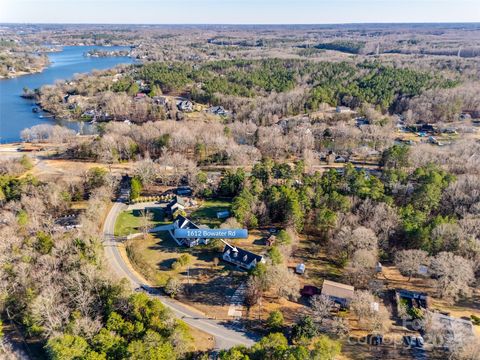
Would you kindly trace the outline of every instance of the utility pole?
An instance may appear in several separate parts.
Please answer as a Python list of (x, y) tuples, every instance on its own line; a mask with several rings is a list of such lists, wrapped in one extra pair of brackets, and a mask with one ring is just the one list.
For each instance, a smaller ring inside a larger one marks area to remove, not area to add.
[(258, 303), (258, 318), (259, 322), (261, 320), (261, 316), (262, 302), (262, 297), (260, 297)]

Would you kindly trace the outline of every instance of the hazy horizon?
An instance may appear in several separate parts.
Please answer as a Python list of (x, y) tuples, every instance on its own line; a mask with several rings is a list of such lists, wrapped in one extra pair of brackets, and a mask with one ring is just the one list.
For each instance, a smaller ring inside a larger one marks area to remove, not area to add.
[(63, 24), (162, 25), (312, 25), (412, 23), (480, 23), (480, 0), (403, 0), (299, 0), (294, 3), (284, 0), (179, 0), (175, 1), (153, 0), (139, 0), (134, 2), (125, 0), (78, 0), (74, 2), (70, 0), (0, 0), (0, 23)]
[(118, 25), (141, 26), (246, 26), (244, 27), (251, 26), (329, 26), (364, 25), (443, 25), (453, 25), (458, 24), (460, 25), (465, 24), (469, 25), (480, 24), (480, 20), (478, 21), (453, 21), (449, 22), (445, 21), (403, 22), (404, 21), (394, 22), (357, 22), (315, 23), (199, 23), (126, 23), (90, 22), (17, 22), (4, 22), (0, 21), (0, 25)]

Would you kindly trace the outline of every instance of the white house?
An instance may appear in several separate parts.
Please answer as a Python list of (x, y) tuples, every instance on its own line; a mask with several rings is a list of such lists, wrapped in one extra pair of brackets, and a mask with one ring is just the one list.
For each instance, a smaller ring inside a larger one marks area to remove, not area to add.
[(197, 225), (190, 220), (181, 215), (178, 215), (175, 220), (173, 224), (173, 230), (174, 231), (170, 230), (170, 234), (175, 241), (176, 241), (178, 245), (182, 245), (190, 247), (196, 246), (200, 244), (208, 244), (209, 239), (203, 238), (179, 238), (175, 237), (174, 230), (177, 229), (192, 229), (209, 228), (205, 226)]
[(255, 254), (246, 250), (226, 245), (223, 251), (222, 258), (223, 260), (238, 266), (244, 269), (249, 270), (255, 267), (259, 263), (265, 263), (265, 259), (260, 255)]

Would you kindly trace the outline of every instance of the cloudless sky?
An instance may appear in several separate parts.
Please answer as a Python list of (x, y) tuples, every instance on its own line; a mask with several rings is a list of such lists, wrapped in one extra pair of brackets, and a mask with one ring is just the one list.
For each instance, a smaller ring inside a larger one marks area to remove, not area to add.
[(0, 22), (43, 23), (122, 23), (155, 24), (296, 24), (306, 23), (311, 24), (336, 23), (381, 22), (480, 22), (480, 0), (0, 0)]

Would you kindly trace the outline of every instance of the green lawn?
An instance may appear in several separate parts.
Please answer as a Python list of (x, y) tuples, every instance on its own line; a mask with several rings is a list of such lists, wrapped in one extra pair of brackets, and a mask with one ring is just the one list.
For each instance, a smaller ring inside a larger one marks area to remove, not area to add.
[[(119, 214), (116, 221), (115, 225), (114, 234), (116, 236), (125, 236), (130, 234), (135, 233), (141, 232), (142, 219), (142, 215), (140, 210), (133, 210), (129, 211), (125, 211)], [(162, 209), (150, 209), (149, 211), (152, 215), (151, 221), (149, 221), (149, 226), (152, 227), (169, 222), (164, 220), (164, 214)]]
[(220, 226), (220, 224), (226, 219), (217, 219), (217, 211), (230, 210), (231, 206), (231, 199), (210, 199), (204, 201), (198, 209), (193, 212), (190, 216), (193, 220), (199, 223), (207, 225), (212, 228)]

